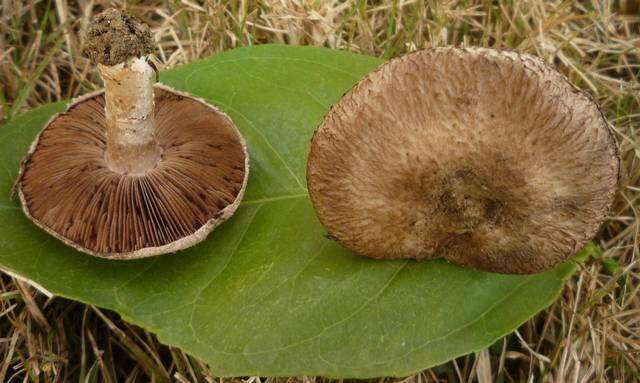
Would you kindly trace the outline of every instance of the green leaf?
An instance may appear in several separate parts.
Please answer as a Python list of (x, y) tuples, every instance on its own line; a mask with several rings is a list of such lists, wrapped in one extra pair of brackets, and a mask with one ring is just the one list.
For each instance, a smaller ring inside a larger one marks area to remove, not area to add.
[(604, 255), (602, 248), (593, 242), (589, 242), (573, 257), (573, 261), (579, 263), (583, 263), (587, 261), (592, 258), (595, 259), (602, 259)]
[(601, 261), (606, 273), (611, 276), (615, 275), (620, 272), (622, 268), (618, 262), (617, 260), (610, 258), (603, 258)]
[(310, 137), (324, 114), (358, 79), (381, 63), (378, 59), (343, 52), (307, 47), (262, 46), (235, 50), (162, 73), (162, 82), (202, 97), (226, 110), (248, 140), (252, 170), (245, 200), (234, 217), (197, 246), (181, 253), (134, 261), (112, 261), (93, 258), (70, 249), (30, 223), (9, 195), (21, 158), (34, 137), (53, 112), (63, 110), (63, 104), (48, 105), (20, 116), (0, 129), (0, 267), (34, 281), (55, 294), (117, 311), (127, 320), (155, 332), (162, 342), (179, 347), (210, 364), (214, 373), (223, 376), (269, 375), (285, 376), (305, 374), (344, 377), (404, 376), (490, 345), (555, 300), (574, 266), (567, 263), (543, 274), (528, 276), (497, 275), (465, 269), (442, 262), (376, 261), (353, 255), (326, 237), (308, 199), (305, 184), (305, 166)]

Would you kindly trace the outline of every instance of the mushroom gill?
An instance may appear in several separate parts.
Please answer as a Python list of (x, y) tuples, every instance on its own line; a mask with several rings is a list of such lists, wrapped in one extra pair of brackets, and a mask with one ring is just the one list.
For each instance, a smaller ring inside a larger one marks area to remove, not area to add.
[(227, 116), (205, 103), (160, 86), (154, 88), (155, 98), (155, 138), (162, 154), (156, 166), (143, 174), (127, 174), (111, 170), (106, 160), (105, 100), (103, 91), (76, 101), (62, 114), (51, 120), (42, 132), (23, 165), (19, 186), (25, 212), (39, 225), (68, 244), (93, 255), (115, 258), (132, 258), (173, 251), (198, 243), (217, 225), (233, 213), (240, 201), (246, 182), (246, 155), (244, 141)]
[(379, 259), (400, 258), (430, 259), (442, 257), (457, 264), (500, 273), (534, 273), (550, 268), (576, 253), (595, 233), (608, 212), (615, 193), (620, 165), (616, 146), (609, 127), (597, 105), (541, 59), (529, 55), (479, 48), (436, 48), (409, 54), (385, 64), (365, 77), (332, 108), (314, 135), (307, 168), (309, 193), (318, 217), (329, 233), (348, 248), (362, 255)]

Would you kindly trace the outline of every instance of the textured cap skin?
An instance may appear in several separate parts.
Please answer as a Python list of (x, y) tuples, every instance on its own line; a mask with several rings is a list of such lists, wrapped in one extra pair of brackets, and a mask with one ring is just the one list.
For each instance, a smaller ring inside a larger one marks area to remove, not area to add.
[(155, 167), (142, 175), (123, 174), (110, 170), (105, 156), (106, 148), (104, 90), (84, 96), (69, 105), (66, 111), (53, 117), (33, 143), (21, 166), (17, 185), (24, 212), (36, 225), (75, 249), (96, 256), (113, 259), (134, 259), (177, 251), (198, 244), (217, 226), (233, 215), (242, 200), (249, 175), (249, 159), (244, 139), (228, 116), (206, 102), (162, 85), (155, 85), (155, 110), (156, 138), (162, 150), (162, 158)]
[(617, 148), (610, 129), (599, 108), (589, 97), (570, 84), (567, 79), (538, 57), (483, 48), (454, 48), (446, 47), (415, 52), (386, 63), (365, 77), (332, 108), (314, 135), (308, 160), (307, 177), (310, 196), (319, 218), (330, 234), (348, 248), (362, 255), (380, 259), (403, 258), (430, 259), (442, 257), (457, 264), (494, 272), (520, 274), (535, 273), (548, 269), (572, 256), (593, 236), (608, 213), (617, 187), (620, 164)]

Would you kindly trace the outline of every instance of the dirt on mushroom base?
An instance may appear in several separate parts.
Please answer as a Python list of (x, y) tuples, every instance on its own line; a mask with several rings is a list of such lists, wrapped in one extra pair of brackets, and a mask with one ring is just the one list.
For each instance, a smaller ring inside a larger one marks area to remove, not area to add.
[(140, 57), (148, 54), (154, 52), (154, 45), (152, 36), (149, 27), (124, 11), (111, 9), (104, 12), (95, 18), (87, 32), (87, 41), (84, 52), (94, 64), (101, 64), (111, 66), (123, 62), (132, 57)]

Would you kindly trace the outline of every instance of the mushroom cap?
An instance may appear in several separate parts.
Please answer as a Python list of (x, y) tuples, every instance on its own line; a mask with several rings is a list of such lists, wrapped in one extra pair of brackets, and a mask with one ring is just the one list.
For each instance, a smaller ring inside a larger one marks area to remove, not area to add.
[(92, 255), (115, 259), (139, 258), (176, 251), (192, 246), (203, 240), (212, 230), (235, 212), (244, 194), (249, 170), (249, 161), (245, 141), (229, 117), (211, 105), (162, 85), (155, 85), (155, 137), (162, 150), (161, 159), (155, 167), (142, 175), (121, 174), (110, 170), (105, 159), (106, 142), (104, 90), (76, 99), (64, 113), (54, 116), (35, 140), (21, 167), (17, 185), (23, 208), (27, 216), (39, 226), (68, 245)]
[(332, 236), (348, 248), (364, 256), (383, 259), (400, 258), (431, 259), (441, 257), (454, 263), (494, 272), (522, 274), (539, 272), (552, 267), (576, 253), (596, 232), (612, 204), (619, 176), (619, 156), (612, 133), (598, 106), (553, 68), (537, 57), (492, 49), (445, 47), (415, 52), (386, 63), (363, 79), (330, 110), (312, 139), (307, 171), (309, 194), (320, 221)]

